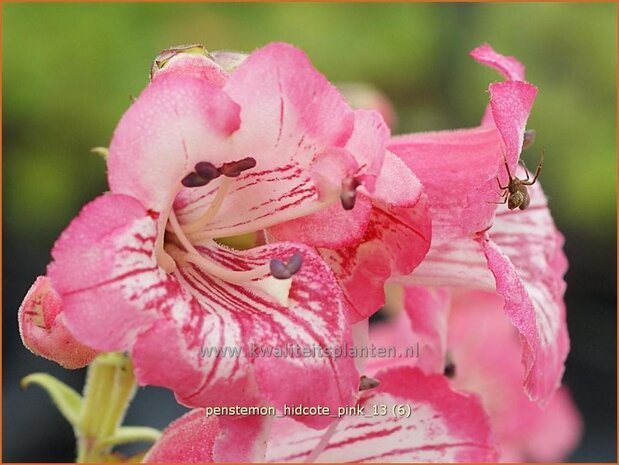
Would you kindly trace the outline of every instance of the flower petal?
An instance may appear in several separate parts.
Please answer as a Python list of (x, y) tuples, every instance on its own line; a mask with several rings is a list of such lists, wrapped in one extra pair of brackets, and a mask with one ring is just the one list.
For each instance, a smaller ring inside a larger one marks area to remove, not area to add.
[(420, 180), (430, 200), (433, 220), (433, 237), (447, 237), (451, 238), (471, 235), (489, 228), (496, 205), (488, 203), (498, 198), (496, 182), (497, 172), (502, 163), (501, 140), (500, 133), (494, 128), (475, 128), (469, 129), (413, 134), (392, 138), (387, 148), (399, 157)]
[[(344, 177), (352, 175), (357, 171), (361, 174), (356, 177), (364, 179), (365, 194), (358, 192), (354, 206), (351, 210), (344, 210), (338, 201), (329, 207), (309, 215), (271, 227), (268, 231), (269, 241), (296, 241), (317, 247), (330, 248), (338, 248), (350, 246), (361, 240), (369, 223), (372, 203), (367, 194), (376, 190), (377, 174), (381, 170), (379, 196), (398, 195), (414, 206), (421, 192), (421, 186), (412, 174), (407, 177), (405, 172), (409, 172), (399, 159), (391, 154), (385, 159), (385, 148), (389, 135), (389, 130), (378, 113), (358, 109), (355, 113), (355, 123), (354, 130), (343, 152), (334, 151), (322, 154), (312, 165), (312, 172), (320, 190), (320, 184), (334, 185), (341, 182)], [(395, 172), (391, 172), (390, 167), (395, 164), (402, 164), (398, 167), (405, 169), (404, 181), (397, 183), (397, 187), (390, 186), (388, 181)], [(383, 175), (383, 170), (390, 170), (387, 175)], [(355, 159), (349, 154), (357, 154)]]
[(397, 207), (376, 202), (372, 209), (369, 223), (362, 242), (352, 246), (338, 249), (320, 249), (320, 254), (329, 264), (343, 288), (345, 296), (351, 305), (352, 314), (348, 316), (353, 323), (368, 317), (377, 311), (384, 303), (384, 284), (390, 277), (408, 275), (423, 261), (430, 244), (430, 222), (426, 199), (423, 195), (414, 207)]
[[(252, 269), (267, 264), (273, 259), (286, 261), (296, 253), (303, 257), (302, 267), (287, 283), (270, 276), (240, 284), (230, 284), (203, 271), (199, 266), (183, 260), (184, 255), (167, 246), (177, 261), (178, 270), (168, 275), (158, 266), (154, 254), (156, 220), (136, 201), (130, 197), (112, 194), (101, 197), (89, 204), (63, 234), (54, 248), (50, 275), (63, 300), (68, 324), (80, 339), (101, 350), (132, 351), (138, 383), (161, 385), (174, 390), (180, 401), (190, 406), (229, 405), (231, 397), (237, 405), (249, 405), (260, 400), (278, 407), (302, 401), (336, 408), (353, 400), (357, 393), (358, 374), (350, 357), (334, 359), (319, 355), (318, 349), (351, 345), (351, 336), (344, 312), (341, 292), (329, 268), (311, 248), (282, 242), (237, 253), (211, 243), (197, 246), (203, 256), (230, 272)], [(290, 345), (314, 351), (308, 356), (282, 355), (275, 351), (290, 350)], [(289, 289), (284, 303), (274, 292), (274, 285)], [(321, 426), (330, 418), (307, 418), (308, 422)], [(318, 383), (325, 389), (315, 390)]]
[(504, 300), (496, 294), (478, 291), (455, 292), (449, 323), (449, 350), (456, 367), (453, 382), (454, 387), (479, 394), (491, 418), (494, 432), (499, 443), (502, 461), (561, 461), (573, 449), (579, 438), (582, 426), (580, 417), (566, 389), (562, 388), (555, 393), (544, 408), (529, 400), (520, 387), (522, 374), (520, 339), (517, 332), (500, 310)]
[(108, 161), (108, 178), (111, 191), (118, 194), (126, 194), (140, 200), (146, 208), (161, 212), (168, 209), (181, 187), (181, 180), (193, 170), (196, 163), (206, 160), (217, 165), (250, 155), (236, 156), (229, 148), (229, 136), (239, 128), (239, 106), (233, 102), (217, 87), (204, 80), (188, 75), (171, 73), (159, 77), (147, 87), (120, 120), (112, 139)]
[(143, 459), (143, 463), (213, 463), (213, 449), (219, 430), (219, 425), (216, 417), (206, 417), (203, 409), (194, 409), (173, 422), (164, 430), (160, 439), (156, 442)]
[(25, 346), (36, 355), (52, 360), (69, 369), (81, 368), (89, 364), (98, 352), (80, 343), (66, 327), (64, 320), (62, 299), (53, 288), (48, 277), (40, 276), (34, 282), (19, 309), (18, 315), (20, 335)]
[(172, 295), (181, 293), (179, 287), (158, 266), (152, 252), (156, 234), (156, 220), (147, 213), (139, 202), (128, 196), (111, 194), (101, 196), (85, 206), (57, 241), (52, 251), (53, 262), (48, 266), (48, 274), (54, 287), (61, 296), (67, 325), (78, 339), (101, 351), (120, 351), (128, 348), (137, 334), (152, 324), (157, 312), (169, 312), (176, 302)]
[[(232, 397), (237, 405), (243, 396), (247, 397), (247, 383), (243, 382), (237, 387), (245, 389), (235, 396), (231, 395), (232, 383), (240, 376), (249, 372), (255, 380), (256, 389), (264, 401), (279, 408), (285, 404), (304, 403), (334, 407), (351, 402), (356, 394), (358, 375), (351, 357), (333, 358), (318, 355), (317, 349), (351, 345), (351, 336), (343, 311), (340, 291), (327, 266), (310, 248), (286, 243), (279, 243), (241, 252), (227, 252), (222, 249), (210, 251), (212, 258), (234, 269), (243, 269), (249, 264), (256, 266), (275, 258), (285, 260), (296, 252), (303, 256), (302, 268), (293, 276), (287, 306), (268, 298), (259, 287), (232, 285), (210, 277), (194, 266), (181, 266), (178, 278), (197, 300), (201, 307), (199, 313), (177, 325), (188, 347), (194, 347), (196, 359), (201, 347), (235, 347), (241, 350), (239, 355), (217, 354), (197, 359), (203, 372), (210, 373), (192, 395), (183, 395), (179, 399), (187, 405), (228, 405)], [(135, 354), (141, 359), (157, 360), (167, 348), (154, 344), (155, 337), (148, 352)], [(322, 426), (331, 420), (320, 417), (308, 417), (303, 419), (313, 425)], [(300, 357), (295, 350), (310, 351)], [(146, 382), (150, 375), (144, 372), (142, 380)], [(316, 385), (321, 385), (324, 389), (316, 390)], [(223, 391), (222, 386), (230, 386)]]
[[(491, 438), (488, 420), (484, 411), (476, 397), (455, 392), (450, 389), (446, 379), (437, 375), (426, 376), (418, 368), (400, 367), (377, 374), (382, 384), (361, 401), (365, 415), (348, 415), (342, 417), (326, 443), (320, 444), (321, 435), (300, 426), (295, 428), (289, 421), (285, 429), (278, 429), (282, 434), (272, 435), (267, 448), (267, 461), (278, 462), (301, 462), (317, 447), (320, 452), (315, 461), (320, 462), (483, 462), (496, 460), (496, 453)], [(394, 408), (398, 404), (411, 409), (410, 415), (394, 415)], [(387, 410), (384, 415), (374, 414), (374, 408), (378, 413), (384, 404)]]
[(396, 317), (395, 321), (379, 322), (370, 327), (370, 344), (378, 349), (383, 348), (388, 357), (380, 356), (369, 358), (366, 373), (370, 376), (375, 377), (375, 373), (380, 370), (404, 365), (418, 367), (427, 374), (443, 373), (446, 361), (447, 337), (447, 320), (449, 315), (450, 301), (450, 291), (445, 288), (429, 288), (413, 286), (407, 286), (404, 290), (404, 307)]
[(489, 44), (485, 43), (470, 52), (470, 56), (478, 62), (495, 69), (504, 76), (506, 80), (523, 81), (525, 76), (525, 66), (515, 58), (511, 56), (505, 56), (495, 52)]
[[(490, 104), (495, 125), (501, 134), (505, 145), (505, 155), (513, 174), (522, 149), (526, 124), (537, 93), (537, 88), (529, 83), (514, 81), (507, 81), (500, 83), (494, 83), (489, 86), (489, 90), (491, 98)], [(505, 175), (503, 183), (507, 180)]]
[(531, 399), (545, 402), (560, 384), (569, 347), (564, 300), (565, 283), (562, 278), (567, 268), (567, 261), (562, 251), (563, 237), (556, 229), (540, 185), (530, 186), (531, 203), (526, 210), (515, 212), (503, 210), (498, 213), (488, 239), (480, 238), (489, 267), (495, 277), (497, 291), (505, 300), (505, 310), (509, 318), (521, 335), (524, 344), (523, 361), (525, 368), (525, 390)]
[(204, 409), (194, 409), (173, 422), (164, 430), (160, 439), (156, 442), (143, 459), (143, 463), (227, 463), (234, 462), (243, 463), (264, 461), (264, 457), (267, 437), (270, 430), (270, 419), (264, 417), (252, 416), (235, 419), (228, 418), (224, 416), (206, 416)]
[[(165, 50), (160, 56), (164, 56), (166, 62), (158, 64), (156, 59), (151, 76), (151, 80), (155, 80), (165, 75), (176, 74), (196, 77), (221, 88), (228, 78), (228, 73), (217, 63), (214, 60), (202, 46), (195, 46), (187, 50), (186, 46), (178, 48)], [(167, 58), (166, 53), (171, 57)]]
[[(223, 89), (241, 108), (241, 125), (231, 138), (231, 148), (238, 158), (252, 156), (257, 162), (256, 168), (238, 177), (222, 204), (220, 212), (203, 231), (211, 237), (229, 236), (265, 228), (310, 214), (337, 201), (343, 178), (359, 174), (368, 189), (372, 190), (372, 181), (380, 169), (388, 136), (388, 130), (378, 113), (365, 111), (353, 112), (333, 86), (313, 68), (303, 52), (286, 44), (275, 43), (258, 50), (250, 55), (233, 71)], [(181, 193), (181, 199), (176, 205), (180, 223), (192, 221), (207, 207), (217, 192), (217, 183)]]

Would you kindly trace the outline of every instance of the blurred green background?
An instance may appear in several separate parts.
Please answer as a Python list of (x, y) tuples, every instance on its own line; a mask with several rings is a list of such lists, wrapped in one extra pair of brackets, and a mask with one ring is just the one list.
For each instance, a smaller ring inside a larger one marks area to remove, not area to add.
[[(615, 418), (616, 174), (616, 5), (611, 3), (409, 4), (294, 3), (260, 4), (157, 4), (3, 3), (2, 10), (4, 289), (4, 460), (71, 460), (73, 453), (45, 436), (46, 418), (52, 416), (62, 432), (70, 434), (41, 392), (40, 410), (25, 418), (18, 408), (36, 395), (16, 391), (17, 379), (36, 368), (54, 370), (22, 349), (16, 334), (16, 310), (31, 281), (45, 270), (51, 245), (80, 207), (106, 189), (104, 160), (88, 152), (91, 147), (107, 145), (119, 117), (147, 82), (150, 62), (163, 48), (182, 43), (202, 43), (210, 50), (223, 49), (249, 51), (273, 40), (287, 41), (303, 48), (320, 71), (333, 81), (363, 81), (375, 85), (394, 102), (399, 118), (395, 133), (477, 126), (487, 102), (487, 83), (501, 79), (496, 73), (472, 62), (467, 52), (486, 41), (500, 52), (518, 57), (527, 67), (527, 79), (541, 89), (528, 125), (537, 130), (537, 141), (524, 157), (530, 166), (537, 164), (539, 149), (546, 147), (546, 163), (541, 178), (559, 227), (567, 235), (567, 250), (572, 266), (568, 279), (568, 311), (573, 347), (566, 377), (586, 418), (589, 435), (573, 459), (615, 460)], [(14, 443), (27, 432), (32, 437), (28, 449)], [(79, 372), (70, 379), (80, 387)]]

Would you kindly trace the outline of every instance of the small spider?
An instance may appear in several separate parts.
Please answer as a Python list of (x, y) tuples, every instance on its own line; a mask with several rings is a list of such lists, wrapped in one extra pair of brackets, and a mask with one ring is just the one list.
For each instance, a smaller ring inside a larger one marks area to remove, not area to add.
[(502, 192), (501, 194), (502, 202), (493, 202), (491, 203), (503, 204), (507, 203), (510, 210), (517, 208), (524, 211), (529, 205), (530, 199), (527, 187), (535, 183), (543, 167), (544, 157), (544, 150), (542, 150), (540, 160), (537, 166), (533, 179), (530, 181), (529, 172), (521, 159), (520, 161), (525, 169), (526, 179), (522, 180), (515, 176), (512, 176), (509, 169), (507, 161), (505, 159), (505, 166), (510, 180), (506, 186), (501, 185), (499, 178), (497, 176), (497, 182)]

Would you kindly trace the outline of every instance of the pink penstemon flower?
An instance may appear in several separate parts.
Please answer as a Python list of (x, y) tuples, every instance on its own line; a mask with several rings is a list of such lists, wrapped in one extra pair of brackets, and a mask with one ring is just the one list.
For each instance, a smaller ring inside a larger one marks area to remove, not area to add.
[(504, 205), (495, 205), (500, 200), (497, 179), (503, 187), (507, 182), (506, 162), (511, 173), (524, 177), (516, 168), (525, 139), (525, 126), (538, 89), (524, 80), (524, 67), (515, 58), (502, 56), (485, 44), (470, 53), (474, 59), (498, 70), (507, 80), (489, 85), (490, 101), (481, 125), (477, 128), (406, 135), (393, 138), (389, 146), (420, 178), (430, 199), (433, 222), (432, 246), (423, 263), (404, 283), (428, 286), (461, 286), (495, 291), (504, 298), (506, 315), (519, 332), (523, 346), (524, 388), (530, 399), (545, 402), (559, 386), (569, 346), (563, 297), (565, 286), (563, 276), (567, 268), (567, 262), (562, 250), (563, 238), (554, 224), (539, 182), (528, 188), (531, 203), (526, 209), (511, 211)]
[[(63, 304), (63, 318), (76, 339), (99, 351), (130, 351), (138, 383), (172, 388), (180, 402), (192, 406), (237, 404), (242, 405), (307, 403), (336, 407), (356, 400), (359, 375), (351, 359), (249, 357), (244, 349), (239, 357), (202, 358), (202, 347), (284, 346), (288, 344), (329, 347), (352, 344), (350, 324), (360, 319), (355, 303), (345, 298), (331, 269), (314, 249), (321, 246), (321, 253), (340, 247), (377, 249), (371, 259), (384, 262), (390, 271), (381, 270), (378, 280), (386, 280), (392, 272), (410, 273), (421, 260), (429, 246), (429, 221), (420, 183), (399, 159), (385, 150), (390, 131), (376, 112), (350, 109), (332, 85), (313, 69), (303, 52), (284, 44), (271, 44), (247, 56), (221, 55), (227, 70), (197, 47), (169, 50), (154, 63), (151, 83), (121, 119), (109, 148), (108, 173), (110, 191), (87, 205), (55, 244), (48, 275)], [(269, 243), (244, 251), (231, 250), (217, 242), (223, 238), (264, 230)], [(415, 245), (400, 257), (392, 246), (379, 251), (376, 243), (413, 230)], [(394, 231), (383, 218), (391, 209), (408, 215)], [(316, 417), (302, 417), (311, 426), (322, 426), (332, 420)], [(404, 182), (398, 187), (387, 182), (396, 170)], [(302, 236), (290, 235), (303, 221)]]
[(396, 347), (396, 354), (405, 354), (406, 348), (412, 344), (419, 344), (422, 357), (404, 357), (374, 358), (368, 362), (367, 373), (373, 376), (375, 372), (397, 366), (414, 366), (429, 374), (445, 373), (453, 389), (478, 395), (490, 417), (491, 426), (501, 461), (555, 461), (564, 459), (579, 441), (583, 423), (566, 387), (561, 387), (551, 395), (543, 407), (530, 400), (520, 385), (522, 367), (518, 333), (500, 311), (504, 301), (497, 294), (479, 290), (450, 290), (446, 288), (427, 288), (411, 286), (405, 289), (402, 310), (395, 320), (373, 326), (369, 341), (378, 346)]

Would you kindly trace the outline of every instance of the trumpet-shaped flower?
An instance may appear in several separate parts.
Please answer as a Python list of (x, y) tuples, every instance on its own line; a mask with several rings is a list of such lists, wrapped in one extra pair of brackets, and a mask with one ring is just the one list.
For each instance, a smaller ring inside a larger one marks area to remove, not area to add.
[(490, 104), (480, 128), (406, 135), (393, 138), (388, 146), (419, 176), (430, 199), (433, 222), (432, 246), (425, 260), (405, 282), (412, 284), (435, 286), (463, 286), (497, 291), (505, 300), (504, 311), (520, 334), (523, 345), (524, 387), (530, 398), (543, 402), (551, 397), (560, 384), (569, 347), (563, 298), (565, 287), (563, 277), (568, 264), (562, 250), (563, 238), (554, 225), (544, 194), (538, 184), (529, 187), (531, 202), (526, 210), (509, 211), (505, 206), (498, 205), (497, 177), (502, 186), (506, 184), (508, 174), (504, 165), (514, 174), (525, 139), (525, 125), (538, 89), (523, 80), (524, 68), (516, 59), (497, 54), (487, 44), (474, 50), (471, 55), (478, 61), (499, 70), (507, 80), (489, 85)]
[[(248, 436), (237, 436), (238, 448), (248, 452), (236, 458), (252, 461), (285, 463), (291, 462), (489, 462), (497, 458), (487, 416), (476, 396), (457, 392), (451, 389), (446, 379), (439, 375), (426, 375), (416, 368), (402, 367), (379, 372), (380, 386), (363, 394), (355, 410), (356, 414), (344, 414), (326, 430), (316, 431), (288, 418), (276, 418), (271, 428), (261, 427), (251, 417), (246, 424)], [(145, 458), (146, 463), (169, 462), (214, 462), (222, 459), (216, 443), (226, 430), (221, 417), (205, 417), (202, 410), (194, 410), (170, 425)], [(255, 432), (264, 431), (264, 436)]]
[(578, 442), (583, 424), (566, 387), (559, 388), (543, 406), (531, 401), (519, 386), (521, 376), (520, 343), (517, 331), (500, 311), (504, 299), (494, 293), (477, 290), (456, 290), (407, 287), (404, 294), (404, 307), (396, 320), (374, 326), (370, 334), (371, 343), (380, 347), (396, 347), (396, 354), (406, 354), (406, 347), (419, 344), (419, 357), (404, 357), (374, 358), (369, 361), (367, 373), (373, 377), (377, 371), (396, 366), (415, 366), (430, 374), (446, 374), (453, 388), (478, 395), (490, 417), (493, 432), (502, 461), (559, 461), (565, 459)]
[[(111, 192), (90, 202), (56, 242), (48, 274), (62, 301), (65, 323), (78, 340), (100, 351), (130, 351), (139, 383), (169, 387), (188, 406), (227, 405), (232, 398), (237, 405), (306, 403), (333, 407), (355, 401), (359, 376), (350, 358), (255, 356), (254, 347), (335, 347), (351, 343), (349, 324), (358, 319), (354, 301), (345, 298), (337, 279), (348, 289), (340, 269), (335, 274), (314, 248), (347, 248), (363, 251), (355, 269), (366, 266), (367, 279), (386, 280), (393, 270), (410, 273), (429, 248), (429, 222), (420, 183), (400, 159), (385, 150), (390, 132), (377, 112), (350, 109), (333, 86), (313, 68), (302, 52), (286, 44), (271, 44), (249, 55), (220, 55), (224, 68), (198, 46), (166, 50), (153, 64), (152, 81), (121, 119), (109, 147), (108, 178)], [(220, 239), (265, 230), (270, 244), (238, 252), (220, 244)], [(400, 256), (401, 245), (380, 249), (376, 242), (390, 243), (398, 234), (408, 235), (415, 231), (414, 245)], [(303, 417), (303, 421), (316, 427), (328, 423), (330, 419)], [(388, 182), (397, 171), (401, 183)], [(382, 264), (375, 274), (371, 268), (374, 262)], [(390, 218), (401, 211), (403, 218)]]

